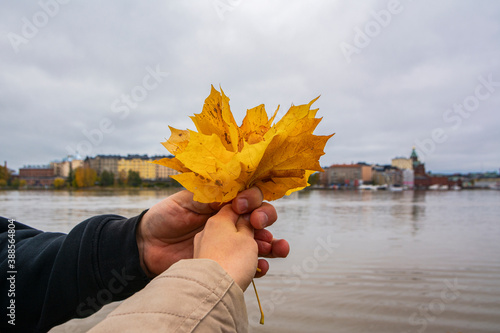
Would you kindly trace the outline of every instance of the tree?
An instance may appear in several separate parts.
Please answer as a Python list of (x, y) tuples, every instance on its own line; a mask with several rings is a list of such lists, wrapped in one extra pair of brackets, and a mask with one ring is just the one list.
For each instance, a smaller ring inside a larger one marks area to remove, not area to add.
[(315, 172), (309, 176), (308, 183), (311, 185), (318, 185), (320, 182), (320, 176), (319, 172)]
[(11, 187), (16, 189), (25, 187), (26, 185), (26, 180), (17, 178), (12, 180), (10, 185)]
[(5, 180), (6, 184), (8, 184), (11, 176), (10, 170), (4, 166), (0, 166), (0, 180)]
[(7, 185), (7, 183), (5, 179), (0, 179), (0, 188), (8, 186)]
[(113, 172), (112, 172), (105, 170), (101, 173), (101, 180), (100, 185), (103, 186), (110, 186), (114, 184), (114, 176)]
[(71, 186), (75, 187), (76, 186), (74, 174), (74, 169), (73, 171), (72, 167), (70, 163), (70, 168), (69, 173), (67, 179), (67, 183)]
[(125, 170), (122, 170), (119, 172), (118, 183), (121, 186), (126, 186), (127, 184), (128, 179), (127, 178), (127, 174)]
[(141, 185), (142, 183), (139, 173), (131, 170), (129, 170), (128, 173), (127, 181), (129, 185), (133, 187), (137, 187)]
[(56, 178), (55, 178), (53, 183), (54, 187), (54, 188), (59, 189), (64, 187), (66, 182), (63, 178), (58, 177)]
[(95, 170), (88, 167), (78, 167), (75, 171), (74, 177), (75, 181), (77, 187), (87, 187), (94, 186), (97, 178), (97, 174)]

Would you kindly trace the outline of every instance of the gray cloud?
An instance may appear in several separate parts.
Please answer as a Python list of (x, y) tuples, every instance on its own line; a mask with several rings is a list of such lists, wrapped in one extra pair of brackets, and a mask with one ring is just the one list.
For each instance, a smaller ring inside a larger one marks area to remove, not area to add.
[[(460, 122), (445, 117), (448, 109), (474, 95), (481, 76), (500, 83), (500, 5), (496, 1), (464, 2), (400, 1), (389, 22), (370, 32), (369, 41), (347, 60), (341, 49), (342, 42), (354, 46), (359, 31), (375, 27), (394, 1), (375, 1), (359, 3), (336, 1), (272, 1), (240, 1), (221, 14), (210, 1), (171, 2), (151, 1), (143, 3), (128, 1), (69, 1), (62, 5), (54, 0), (44, 0), (53, 15), (24, 43), (19, 44), (17, 54), (11, 44), (13, 33), (22, 36), (25, 22), (42, 23), (44, 9), (36, 2), (14, 2), (3, 4), (0, 13), (0, 131), (2, 140), (0, 157), (16, 169), (24, 164), (40, 164), (64, 157), (68, 149), (92, 138), (99, 144), (91, 144), (91, 154), (110, 153), (138, 153), (157, 154), (166, 152), (159, 142), (169, 137), (168, 125), (179, 128), (194, 128), (188, 116), (199, 113), (212, 84), (222, 87), (231, 100), (231, 106), (237, 120), (241, 121), (247, 108), (263, 103), (270, 114), (279, 104), (284, 113), (291, 104), (304, 104), (321, 94), (315, 105), (323, 119), (316, 134), (338, 133), (328, 143), (321, 161), (323, 165), (361, 161), (388, 163), (394, 156), (409, 155), (412, 146), (419, 143), (428, 168), (434, 171), (498, 170), (499, 166), (500, 116), (497, 111), (500, 104), (500, 86), (495, 86), (493, 92), (465, 117), (456, 113), (448, 114), (460, 118)], [(117, 110), (117, 106), (125, 106), (121, 95), (141, 92), (145, 76), (157, 67), (169, 74), (126, 112)], [(446, 139), (426, 146), (435, 129), (443, 129)], [(103, 121), (112, 129), (100, 137), (96, 133)]]

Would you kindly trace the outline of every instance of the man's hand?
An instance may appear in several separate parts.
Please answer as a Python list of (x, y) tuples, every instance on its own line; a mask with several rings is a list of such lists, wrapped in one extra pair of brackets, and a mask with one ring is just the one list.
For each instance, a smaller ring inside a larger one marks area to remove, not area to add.
[[(141, 266), (149, 277), (153, 277), (163, 272), (176, 262), (180, 260), (193, 258), (193, 244), (194, 236), (203, 229), (208, 219), (219, 211), (222, 205), (217, 203), (205, 204), (193, 201), (193, 194), (185, 190), (172, 195), (152, 207), (143, 217), (137, 229), (137, 242), (141, 259)], [(254, 187), (240, 193), (231, 203), (231, 207), (236, 214), (249, 214), (249, 220), (255, 231), (254, 237), (257, 243), (259, 255), (269, 257), (286, 257), (289, 251), (289, 244), (284, 240), (275, 240), (270, 232), (263, 228), (273, 224), (277, 218), (277, 213), (273, 206), (267, 203), (262, 203), (263, 197), (261, 192), (258, 188)], [(268, 263), (262, 259), (257, 263), (261, 271), (255, 276), (259, 277), (265, 275), (269, 268)]]

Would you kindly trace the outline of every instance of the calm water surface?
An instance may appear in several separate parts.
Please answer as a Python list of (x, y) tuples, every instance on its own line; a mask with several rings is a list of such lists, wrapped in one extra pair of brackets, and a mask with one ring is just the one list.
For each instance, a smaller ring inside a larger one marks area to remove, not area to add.
[[(390, 192), (326, 191), (302, 191), (274, 203), (280, 219), (271, 229), (277, 238), (287, 238), (292, 246), (289, 258), (272, 260), (271, 269), (266, 277), (256, 282), (266, 316), (265, 326), (258, 325), (259, 313), (252, 287), (246, 293), (251, 331), (256, 332), (482, 332), (500, 332), (500, 191), (439, 191), (394, 193)], [(79, 222), (92, 215), (108, 213), (120, 214), (129, 217), (137, 214), (172, 193), (167, 191), (143, 191), (125, 192), (72, 192), (42, 191), (0, 192), (0, 211), (3, 216), (10, 217), (43, 230), (67, 232)], [(84, 332), (116, 305), (110, 305), (89, 319), (74, 320), (52, 332)]]

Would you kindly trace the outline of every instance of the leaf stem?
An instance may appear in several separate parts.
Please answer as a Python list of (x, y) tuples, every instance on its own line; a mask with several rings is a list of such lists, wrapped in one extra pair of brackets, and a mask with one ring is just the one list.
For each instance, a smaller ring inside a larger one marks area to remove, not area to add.
[(264, 325), (264, 314), (260, 301), (256, 287), (253, 279), (252, 278), (252, 283), (256, 296), (258, 302), (259, 308), (261, 314), (260, 323), (262, 325)]

